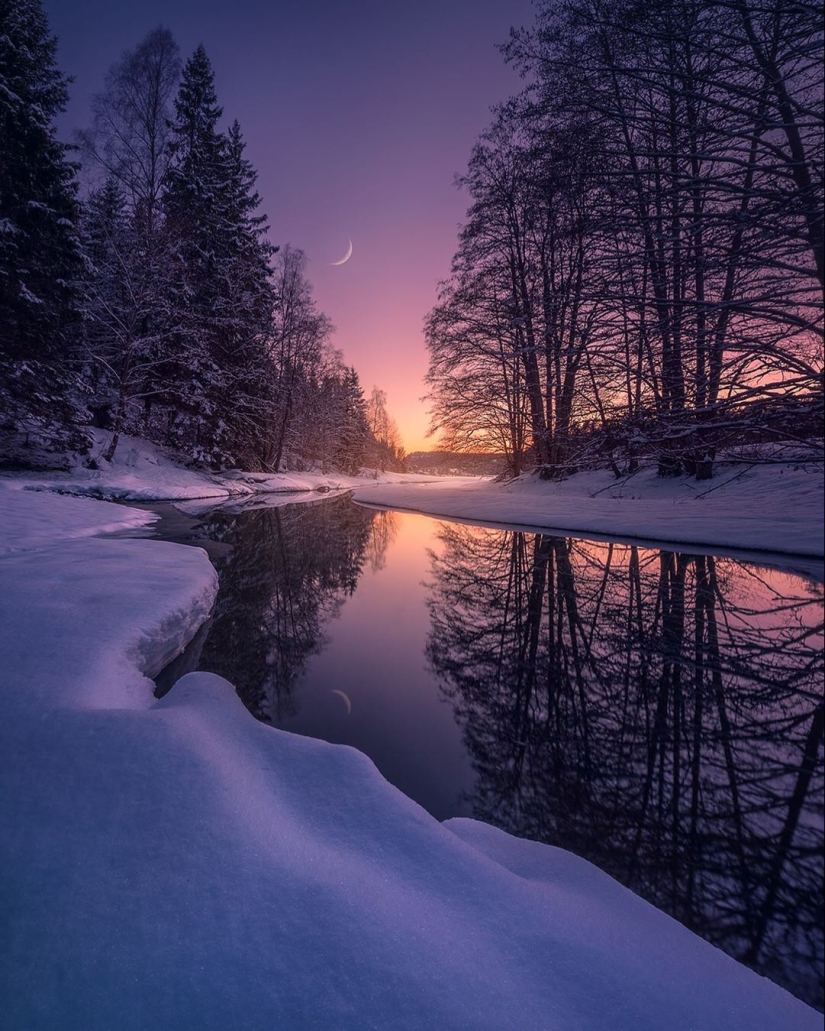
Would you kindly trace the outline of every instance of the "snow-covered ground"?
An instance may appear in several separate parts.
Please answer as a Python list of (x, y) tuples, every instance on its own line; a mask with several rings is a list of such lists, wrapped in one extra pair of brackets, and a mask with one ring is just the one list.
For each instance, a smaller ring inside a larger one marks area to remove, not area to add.
[(730, 464), (720, 464), (716, 478), (703, 484), (686, 478), (661, 479), (649, 468), (625, 480), (616, 480), (609, 471), (580, 473), (562, 482), (547, 482), (530, 475), (505, 484), (490, 481), (434, 482), (427, 484), (360, 484), (353, 495), (360, 502), (482, 522), (686, 544), (713, 546), (809, 557), (823, 557), (823, 471), (821, 466)]
[(99, 467), (94, 469), (79, 465), (70, 472), (5, 474), (0, 479), (4, 486), (57, 491), (74, 495), (121, 501), (145, 502), (171, 500), (176, 501), (209, 499), (216, 503), (229, 499), (241, 499), (263, 494), (293, 493), (312, 491), (335, 492), (345, 491), (365, 482), (428, 482), (435, 477), (374, 471), (358, 477), (337, 473), (310, 472), (302, 473), (249, 473), (235, 470), (219, 474), (186, 467), (174, 454), (147, 441), (123, 435), (112, 463), (101, 458), (108, 443), (108, 434), (94, 430), (95, 445), (90, 456)]
[(56, 541), (133, 530), (154, 522), (157, 517), (150, 512), (127, 508), (119, 505), (96, 503), (83, 498), (62, 498), (53, 494), (27, 492), (24, 504), (14, 491), (6, 489), (10, 481), (0, 478), (0, 556), (13, 552), (43, 549)]
[(490, 524), (567, 531), (587, 535), (752, 551), (819, 559), (825, 556), (823, 540), (823, 466), (813, 463), (756, 464), (743, 461), (718, 463), (715, 479), (702, 483), (687, 478), (661, 479), (651, 467), (619, 481), (607, 470), (580, 473), (560, 482), (546, 482), (530, 474), (504, 484), (480, 477), (444, 477), (376, 471), (357, 476), (317, 472), (269, 474), (234, 471), (216, 475), (182, 466), (170, 453), (146, 441), (124, 436), (112, 464), (100, 458), (107, 445), (108, 435), (96, 430), (97, 470), (80, 466), (68, 473), (2, 475), (0, 486), (123, 501), (145, 502), (171, 500), (192, 513), (222, 502), (248, 503), (280, 493), (288, 502), (301, 492), (352, 493), (359, 502)]
[(207, 673), (189, 674), (158, 702), (147, 678), (179, 650), (207, 613), (215, 592), (215, 575), (203, 551), (162, 542), (91, 537), (138, 524), (147, 516), (106, 503), (0, 489), (0, 692), (0, 804), (4, 941), (0, 962), (1, 1025), (9, 1031), (86, 1031), (336, 1029), (611, 1031), (770, 1031), (821, 1028), (821, 1015), (724, 955), (581, 859), (465, 819), (440, 824), (381, 778), (369, 759), (349, 748), (293, 736), (253, 721), (226, 681)]

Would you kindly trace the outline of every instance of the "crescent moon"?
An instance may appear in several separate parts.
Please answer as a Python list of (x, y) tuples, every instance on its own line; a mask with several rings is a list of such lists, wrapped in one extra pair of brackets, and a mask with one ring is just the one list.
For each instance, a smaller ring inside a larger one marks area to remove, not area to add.
[(333, 689), (329, 692), (339, 696), (343, 699), (345, 703), (348, 717), (351, 713), (352, 707), (351, 701), (348, 695), (344, 692), (338, 689)]
[(346, 252), (344, 256), (340, 259), (336, 261), (329, 263), (334, 266), (338, 266), (342, 265), (348, 261), (351, 256), (353, 252), (353, 248), (352, 241), (348, 239), (348, 247)]

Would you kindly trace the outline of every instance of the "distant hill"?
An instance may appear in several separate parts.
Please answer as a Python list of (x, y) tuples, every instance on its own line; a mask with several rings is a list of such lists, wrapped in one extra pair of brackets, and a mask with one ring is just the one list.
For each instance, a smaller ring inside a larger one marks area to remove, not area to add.
[(505, 471), (505, 460), (503, 456), (489, 453), (455, 453), (439, 451), (419, 452), (408, 454), (405, 459), (406, 472), (442, 475), (499, 475)]

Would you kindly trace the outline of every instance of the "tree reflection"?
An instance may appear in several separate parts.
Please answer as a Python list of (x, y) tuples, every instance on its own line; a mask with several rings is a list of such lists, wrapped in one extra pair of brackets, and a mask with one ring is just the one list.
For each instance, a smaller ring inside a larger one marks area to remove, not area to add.
[(260, 720), (277, 723), (297, 710), (296, 686), (309, 658), (324, 647), (323, 625), (336, 615), (346, 598), (353, 594), (365, 563), (379, 569), (394, 532), (393, 513), (372, 511), (352, 505), (347, 497), (315, 504), (307, 503), (245, 512), (238, 516), (215, 514), (201, 527), (203, 535), (232, 544), (231, 553), (219, 564), (220, 588), (211, 628), (199, 660), (199, 668), (220, 674), (234, 684), (246, 707)]
[(451, 525), (441, 531), (442, 554), (432, 556), (430, 662), (453, 705), (479, 777), (471, 803), (475, 816), (519, 835), (559, 845), (583, 855), (705, 937), (821, 1008), (822, 1004), (822, 909), (823, 669), (821, 588), (793, 576), (726, 559)]

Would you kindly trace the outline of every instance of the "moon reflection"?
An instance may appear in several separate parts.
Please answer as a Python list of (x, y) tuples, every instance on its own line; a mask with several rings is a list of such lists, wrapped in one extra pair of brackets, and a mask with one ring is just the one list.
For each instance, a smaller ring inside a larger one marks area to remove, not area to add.
[(349, 697), (344, 691), (337, 689), (332, 689), (329, 693), (335, 694), (341, 697), (345, 703), (346, 707), (346, 714), (349, 715), (351, 714), (352, 706), (351, 701)]

